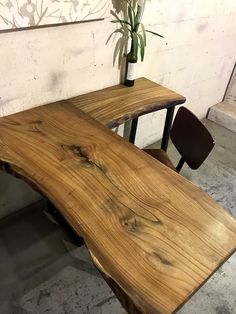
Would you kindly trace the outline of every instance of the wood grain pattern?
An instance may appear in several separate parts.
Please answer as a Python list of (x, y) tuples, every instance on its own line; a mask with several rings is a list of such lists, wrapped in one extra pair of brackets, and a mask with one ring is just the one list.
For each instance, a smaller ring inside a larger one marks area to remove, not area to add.
[(236, 249), (236, 221), (201, 190), (170, 169), (115, 134), (82, 112), (64, 102), (58, 102), (6, 117), (0, 119), (0, 160), (11, 169), (34, 184), (60, 211), (76, 232), (84, 238), (95, 264), (116, 292), (122, 303), (130, 313), (171, 313), (177, 310)]
[(104, 89), (69, 99), (67, 101), (77, 108), (82, 110), (101, 123), (110, 128), (115, 127), (125, 122), (141, 115), (184, 103), (187, 100), (182, 96), (173, 91), (145, 78), (140, 78), (135, 81), (135, 85), (132, 87), (127, 87), (121, 84)]

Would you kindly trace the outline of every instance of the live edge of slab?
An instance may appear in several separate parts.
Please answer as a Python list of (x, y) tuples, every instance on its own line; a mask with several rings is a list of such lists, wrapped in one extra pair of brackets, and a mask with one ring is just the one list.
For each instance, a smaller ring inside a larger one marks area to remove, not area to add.
[(57, 208), (77, 233), (83, 237), (94, 262), (129, 313), (155, 314), (160, 313), (174, 313), (193, 294), (236, 249), (236, 221), (204, 192), (173, 171), (123, 139), (78, 109), (63, 101), (36, 108), (0, 119), (0, 164), (5, 170), (14, 172), (26, 179), (39, 189)]
[(181, 95), (146, 78), (140, 78), (135, 81), (135, 85), (132, 87), (127, 87), (121, 84), (72, 98), (66, 101), (79, 109), (80, 109), (101, 123), (110, 128), (115, 127), (127, 121), (148, 113), (171, 107), (176, 105), (183, 104), (187, 99)]

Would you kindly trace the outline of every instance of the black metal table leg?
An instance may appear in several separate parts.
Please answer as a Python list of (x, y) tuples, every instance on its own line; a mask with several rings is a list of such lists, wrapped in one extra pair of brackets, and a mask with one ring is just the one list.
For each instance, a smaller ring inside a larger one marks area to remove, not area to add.
[(129, 142), (134, 144), (136, 135), (137, 128), (138, 122), (138, 117), (134, 119), (133, 119), (131, 124), (131, 128), (129, 138)]
[(166, 151), (167, 151), (169, 139), (170, 133), (171, 128), (174, 114), (175, 108), (175, 106), (172, 107), (168, 108), (167, 107), (167, 111), (166, 116), (164, 129), (163, 134), (161, 146), (161, 150), (162, 149)]

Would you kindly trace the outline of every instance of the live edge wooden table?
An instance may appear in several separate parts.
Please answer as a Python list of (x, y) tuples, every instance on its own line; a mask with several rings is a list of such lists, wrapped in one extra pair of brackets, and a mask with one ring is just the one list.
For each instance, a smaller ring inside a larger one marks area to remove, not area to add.
[(71, 104), (85, 112), (98, 121), (110, 128), (114, 128), (127, 121), (132, 120), (129, 142), (134, 143), (135, 139), (138, 121), (139, 116), (152, 112), (165, 109), (167, 110), (163, 134), (161, 147), (163, 150), (167, 150), (170, 130), (176, 105), (183, 104), (186, 100), (186, 98), (179, 94), (152, 81), (145, 78), (140, 78), (135, 81), (135, 85), (132, 87), (127, 87), (121, 84), (73, 98), (66, 100)]
[(56, 206), (72, 227), (84, 240), (94, 262), (123, 305), (129, 313), (172, 313), (178, 310), (183, 304), (216, 270), (236, 250), (236, 221), (204, 192), (170, 169), (123, 139), (107, 128), (67, 102), (61, 101), (9, 116), (0, 119), (0, 157), (2, 168), (23, 178), (34, 186)]

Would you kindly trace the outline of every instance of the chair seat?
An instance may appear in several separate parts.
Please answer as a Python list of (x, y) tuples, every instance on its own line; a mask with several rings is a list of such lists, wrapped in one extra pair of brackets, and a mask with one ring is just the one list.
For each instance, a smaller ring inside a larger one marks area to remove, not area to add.
[(143, 149), (143, 151), (144, 151), (167, 166), (171, 169), (175, 171), (177, 171), (171, 160), (170, 161), (169, 157), (165, 151), (161, 149)]

